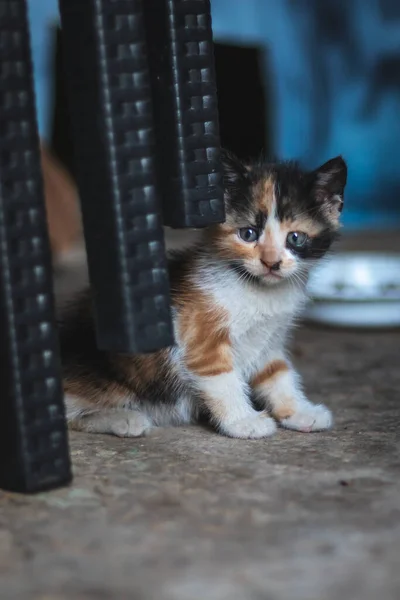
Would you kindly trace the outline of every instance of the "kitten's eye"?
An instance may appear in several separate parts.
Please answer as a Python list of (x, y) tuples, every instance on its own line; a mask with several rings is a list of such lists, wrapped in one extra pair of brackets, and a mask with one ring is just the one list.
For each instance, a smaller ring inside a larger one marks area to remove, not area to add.
[(250, 228), (241, 228), (243, 229), (239, 229), (239, 235), (242, 240), (249, 243), (254, 242), (258, 240), (259, 235), (256, 229)]
[(290, 232), (287, 237), (287, 244), (294, 249), (299, 249), (303, 247), (306, 243), (308, 239), (308, 235), (302, 232)]

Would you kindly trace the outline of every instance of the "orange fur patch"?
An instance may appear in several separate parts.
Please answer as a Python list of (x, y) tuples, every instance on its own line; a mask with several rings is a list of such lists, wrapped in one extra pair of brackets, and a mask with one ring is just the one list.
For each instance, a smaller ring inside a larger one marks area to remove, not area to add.
[(275, 360), (265, 366), (263, 370), (258, 373), (251, 381), (250, 383), (253, 388), (257, 388), (262, 386), (268, 382), (268, 383), (274, 378), (278, 375), (288, 371), (289, 367), (284, 360)]
[(296, 406), (295, 402), (293, 398), (289, 397), (290, 398), (282, 398), (278, 404), (274, 404), (271, 408), (271, 415), (278, 420), (282, 420), (291, 417), (296, 411)]
[(207, 232), (208, 239), (208, 243), (212, 244), (217, 251), (220, 257), (224, 259), (231, 260), (239, 259), (246, 260), (251, 260), (256, 257), (259, 258), (260, 256), (259, 246), (254, 244), (246, 244), (240, 241), (237, 234), (237, 228), (233, 228), (228, 226), (217, 226)]
[[(254, 377), (251, 382), (251, 386), (255, 389), (273, 383), (276, 378), (289, 371), (289, 365), (283, 360), (276, 360), (264, 366), (266, 367)], [(272, 416), (278, 420), (282, 420), (291, 416), (295, 413), (296, 409), (295, 399), (289, 397), (280, 397), (277, 401), (271, 402), (270, 413), (271, 411)]]
[(213, 306), (213, 300), (201, 291), (192, 289), (186, 291), (180, 299), (182, 305), (178, 315), (178, 326), (179, 334), (186, 348), (186, 365), (188, 369), (201, 376), (214, 376), (232, 371), (233, 365), (229, 333), (227, 325), (227, 314), (223, 309)]
[(275, 199), (274, 192), (275, 186), (275, 182), (272, 176), (270, 176), (255, 187), (254, 191), (256, 202), (257, 209), (269, 215), (273, 212), (274, 208)]

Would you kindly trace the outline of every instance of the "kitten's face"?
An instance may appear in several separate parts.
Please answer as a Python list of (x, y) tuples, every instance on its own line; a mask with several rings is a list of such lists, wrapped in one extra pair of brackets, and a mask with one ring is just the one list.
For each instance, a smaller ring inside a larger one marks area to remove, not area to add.
[(224, 153), (226, 222), (215, 228), (212, 241), (215, 250), (220, 258), (225, 260), (246, 279), (269, 285), (275, 285), (288, 278), (296, 279), (307, 273), (310, 265), (325, 254), (336, 236), (339, 225), (339, 219), (343, 204), (343, 194), (347, 176), (347, 168), (341, 156), (333, 159), (312, 172), (303, 172), (297, 165), (290, 163), (256, 163), (245, 166), (232, 155)]

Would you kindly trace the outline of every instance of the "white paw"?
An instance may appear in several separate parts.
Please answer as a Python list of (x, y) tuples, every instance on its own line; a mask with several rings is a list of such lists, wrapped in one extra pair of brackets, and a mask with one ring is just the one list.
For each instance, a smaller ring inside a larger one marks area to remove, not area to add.
[(138, 437), (146, 434), (151, 427), (151, 423), (147, 416), (137, 412), (133, 412), (124, 416), (118, 416), (111, 424), (110, 429), (113, 434), (120, 437)]
[(256, 439), (271, 436), (277, 429), (275, 421), (264, 412), (260, 413), (256, 413), (236, 421), (228, 423), (221, 423), (220, 427), (220, 431), (224, 434), (230, 437), (246, 439)]
[(299, 406), (297, 411), (291, 416), (280, 421), (281, 425), (286, 428), (308, 433), (309, 432), (326, 430), (332, 427), (333, 421), (332, 415), (329, 409), (323, 405), (314, 405), (310, 403), (302, 402)]

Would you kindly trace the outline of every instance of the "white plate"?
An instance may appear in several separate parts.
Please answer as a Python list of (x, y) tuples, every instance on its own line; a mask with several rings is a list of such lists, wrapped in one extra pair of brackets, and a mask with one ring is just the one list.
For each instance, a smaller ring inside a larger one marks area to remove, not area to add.
[(365, 253), (352, 252), (339, 254), (329, 259), (311, 273), (308, 288), (311, 300), (306, 309), (305, 316), (307, 320), (338, 326), (363, 327), (385, 327), (400, 326), (400, 255), (393, 254)]

